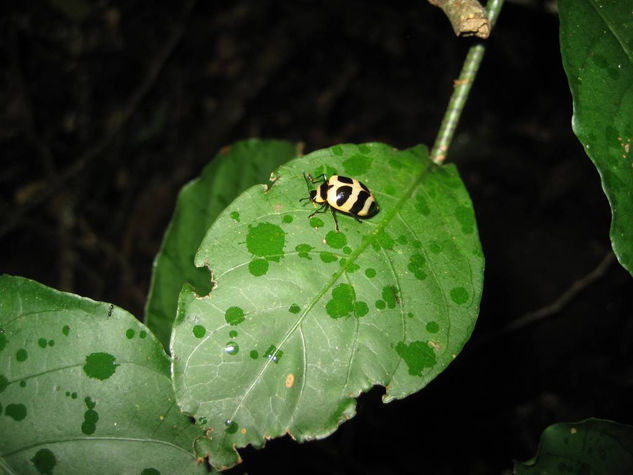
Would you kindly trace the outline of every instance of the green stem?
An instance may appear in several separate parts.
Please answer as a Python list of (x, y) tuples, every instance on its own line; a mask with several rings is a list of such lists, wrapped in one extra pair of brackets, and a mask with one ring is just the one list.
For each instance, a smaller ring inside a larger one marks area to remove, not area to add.
[[(431, 159), (437, 164), (442, 164), (445, 159), (462, 112), (485, 51), (485, 46), (481, 43), (471, 47), (469, 50), (459, 77), (454, 84), (454, 90), (444, 116), (434, 145), (431, 154)], [(504, 0), (489, 0), (487, 7), (487, 12), (491, 28), (493, 27), (502, 6)]]

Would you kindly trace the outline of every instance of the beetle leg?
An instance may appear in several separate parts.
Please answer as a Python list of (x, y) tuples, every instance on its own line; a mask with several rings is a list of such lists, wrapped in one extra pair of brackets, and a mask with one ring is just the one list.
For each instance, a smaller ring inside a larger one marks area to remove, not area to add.
[(310, 183), (312, 177), (310, 175), (306, 175), (304, 171), (303, 174), (303, 176), (307, 186), (309, 192), (311, 190)]
[(335, 222), (335, 226), (336, 232), (339, 232), (339, 227), (336, 215), (334, 208), (330, 207), (331, 212)]
[(323, 203), (320, 207), (319, 209), (312, 213), (308, 216), (308, 219), (312, 218), (315, 214), (320, 213), (322, 213), (326, 211), (326, 207), (329, 205), (327, 203)]

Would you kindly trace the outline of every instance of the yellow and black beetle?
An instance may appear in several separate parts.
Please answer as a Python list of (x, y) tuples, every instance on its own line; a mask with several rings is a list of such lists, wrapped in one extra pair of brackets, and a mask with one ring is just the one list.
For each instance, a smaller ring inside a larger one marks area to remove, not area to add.
[[(304, 173), (303, 175), (309, 190), (309, 197), (302, 198), (300, 201), (309, 200), (316, 204), (322, 205), (307, 218), (311, 218), (317, 213), (324, 212), (329, 207), (332, 213), (334, 219), (337, 233), (339, 230), (338, 222), (336, 216), (336, 211), (342, 212), (353, 217), (361, 223), (361, 218), (370, 218), (378, 213), (379, 209), (378, 205), (373, 195), (365, 185), (356, 179), (337, 175), (333, 175), (328, 178), (325, 174), (319, 176), (315, 178)], [(310, 184), (316, 183), (322, 179), (322, 184), (315, 190), (311, 189)]]

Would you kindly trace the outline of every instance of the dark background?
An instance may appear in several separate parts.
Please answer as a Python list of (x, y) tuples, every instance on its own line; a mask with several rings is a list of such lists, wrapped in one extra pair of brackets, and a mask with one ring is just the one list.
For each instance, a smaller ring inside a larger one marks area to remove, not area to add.
[[(181, 186), (196, 175), (221, 147), (248, 136), (303, 141), (306, 152), (343, 142), (382, 141), (403, 149), (421, 142), (431, 146), (468, 47), (474, 41), (455, 38), (444, 14), (421, 0), (373, 1), (197, 1), (188, 14), (185, 2), (54, 0), (5, 4), (1, 19), (0, 202), (0, 271), (32, 278), (53, 287), (117, 304), (141, 318), (151, 276), (151, 266)], [(633, 424), (633, 366), (630, 276), (614, 261), (564, 306), (536, 323), (499, 334), (510, 323), (557, 300), (576, 281), (584, 279), (608, 255), (610, 211), (596, 171), (571, 131), (571, 100), (560, 58), (557, 15), (551, 2), (507, 2), (491, 39), (447, 161), (456, 163), (473, 199), (487, 263), (481, 313), (472, 339), (456, 361), (421, 393), (385, 406), (379, 401), (383, 390), (375, 389), (359, 399), (358, 415), (325, 440), (298, 445), (287, 437), (270, 441), (264, 450), (243, 449), (244, 463), (230, 473), (393, 473), (472, 474), (509, 473), (513, 459), (525, 460), (535, 453), (540, 434), (549, 424), (595, 416)]]

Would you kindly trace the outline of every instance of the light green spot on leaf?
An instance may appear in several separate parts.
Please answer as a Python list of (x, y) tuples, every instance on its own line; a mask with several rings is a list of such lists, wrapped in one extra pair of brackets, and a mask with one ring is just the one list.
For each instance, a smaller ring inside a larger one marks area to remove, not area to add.
[(345, 267), (345, 272), (348, 273), (352, 273), (360, 269), (359, 265), (353, 262), (348, 263), (346, 259), (341, 259), (340, 263), (341, 267)]
[(96, 425), (99, 419), (98, 413), (94, 409), (90, 408), (84, 412), (84, 420), (82, 424), (81, 429), (84, 434), (89, 435), (93, 434), (96, 430)]
[(19, 403), (17, 404), (8, 404), (5, 409), (5, 415), (12, 418), (16, 421), (20, 421), (26, 418), (27, 414), (27, 410), (24, 404)]
[(374, 249), (378, 250), (383, 249), (392, 250), (394, 246), (395, 242), (393, 238), (385, 231), (381, 231), (375, 238)]
[(397, 293), (397, 289), (393, 286), (385, 286), (382, 290), (382, 297), (386, 304), (388, 308), (395, 308), (396, 304)]
[(408, 345), (403, 342), (399, 342), (396, 346), (396, 351), (405, 362), (408, 368), (408, 373), (413, 376), (421, 376), (424, 369), (433, 367), (436, 363), (436, 359), (434, 351), (426, 342), (420, 341), (415, 341)]
[(256, 226), (249, 226), (249, 231), (247, 235), (246, 242), (249, 252), (256, 256), (277, 259), (282, 255), (285, 244), (285, 233), (282, 228), (272, 223), (265, 222), (260, 223)]
[(340, 249), (344, 247), (347, 243), (347, 239), (345, 234), (341, 232), (329, 231), (326, 236), (326, 243), (331, 247), (335, 249)]
[(427, 217), (430, 213), (430, 209), (428, 205), (426, 200), (421, 191), (416, 194), (415, 201), (415, 207), (418, 212), (422, 215)]
[(393, 159), (389, 161), (389, 163), (390, 167), (397, 170), (402, 168), (403, 165), (402, 164), (400, 161)]
[(410, 256), (408, 266), (407, 265), (408, 270), (412, 272), (418, 280), (423, 280), (427, 277), (426, 268), (426, 259), (422, 255), (418, 254), (414, 254)]
[(356, 317), (362, 317), (366, 315), (369, 311), (369, 308), (366, 302), (362, 301), (356, 301), (354, 304), (354, 312)]
[(265, 259), (257, 258), (250, 261), (248, 268), (252, 276), (258, 277), (266, 274), (269, 268), (269, 262)]
[(270, 360), (276, 364), (277, 364), (283, 355), (283, 351), (278, 349), (276, 346), (271, 344), (264, 353), (263, 357)]
[(473, 233), (475, 224), (475, 220), (471, 208), (464, 206), (458, 206), (454, 212), (456, 218), (460, 224), (463, 234), (469, 234)]
[(324, 221), (318, 217), (314, 217), (310, 218), (310, 226), (314, 228), (320, 228), (324, 226)]
[(5, 375), (1, 374), (0, 375), (0, 393), (1, 393), (5, 390), (9, 383), (7, 378)]
[(193, 334), (196, 338), (202, 338), (204, 337), (206, 333), (206, 329), (204, 326), (200, 325), (195, 325), (192, 330)]
[(35, 455), (30, 460), (33, 464), (39, 473), (48, 475), (53, 474), (55, 467), (57, 463), (56, 458), (53, 452), (48, 449), (44, 448), (37, 451)]
[(238, 424), (234, 421), (228, 420), (226, 421), (225, 422), (225, 431), (230, 434), (232, 434), (236, 433), (238, 429)]
[(332, 299), (327, 302), (326, 306), (326, 310), (329, 316), (336, 319), (350, 315), (353, 310), (353, 306), (355, 298), (355, 293), (353, 288), (351, 285), (343, 283), (336, 286), (332, 292)]
[(117, 365), (115, 357), (109, 353), (101, 352), (95, 352), (97, 353), (92, 353), (86, 357), (86, 359), (83, 370), (88, 377), (101, 380), (105, 380), (111, 377), (115, 373)]
[(309, 245), (310, 244), (303, 243), (296, 246), (295, 249), (298, 253), (299, 257), (302, 258), (311, 259), (310, 255), (309, 257), (309, 252), (314, 249), (314, 247)]
[(16, 358), (18, 362), (24, 362), (28, 358), (28, 354), (27, 350), (22, 348), (23, 349), (19, 349), (16, 353)]
[(436, 333), (439, 331), (439, 327), (440, 328), (438, 323), (434, 321), (433, 321), (426, 323), (426, 330), (430, 333)]
[(372, 162), (371, 158), (365, 155), (356, 154), (345, 160), (344, 160), (342, 164), (346, 174), (350, 177), (358, 179), (360, 177), (365, 174), (370, 167)]
[(469, 299), (469, 295), (467, 291), (464, 287), (456, 287), (450, 290), (450, 296), (452, 301), (459, 305), (466, 303)]
[(92, 398), (88, 396), (84, 399), (84, 402), (87, 408), (90, 409), (94, 409), (96, 406), (96, 402), (92, 400)]
[(332, 253), (325, 251), (319, 253), (319, 255), (321, 260), (325, 263), (331, 263), (337, 261), (337, 256)]
[(233, 325), (237, 325), (245, 320), (244, 311), (239, 307), (231, 307), (226, 310), (225, 315), (225, 320), (228, 324)]

